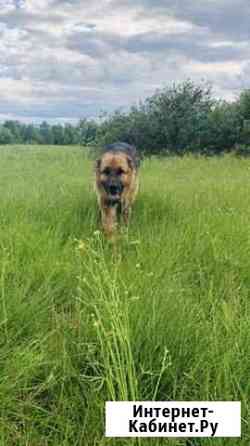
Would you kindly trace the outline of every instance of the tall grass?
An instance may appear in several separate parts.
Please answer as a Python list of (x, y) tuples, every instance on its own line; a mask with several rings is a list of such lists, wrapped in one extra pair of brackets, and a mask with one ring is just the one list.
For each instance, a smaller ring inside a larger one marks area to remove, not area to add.
[[(93, 190), (92, 165), (79, 148), (32, 147), (1, 147), (0, 158), (0, 331), (0, 444), (25, 446), (56, 445), (123, 445), (127, 444), (187, 446), (236, 445), (248, 446), (250, 442), (249, 415), (250, 325), (249, 321), (250, 257), (250, 161), (230, 157), (206, 159), (189, 157), (145, 161), (141, 173), (141, 188), (128, 232), (122, 228), (116, 249), (104, 239), (100, 230), (95, 196)], [(104, 408), (106, 400), (242, 400), (242, 439), (161, 439), (104, 439)]]

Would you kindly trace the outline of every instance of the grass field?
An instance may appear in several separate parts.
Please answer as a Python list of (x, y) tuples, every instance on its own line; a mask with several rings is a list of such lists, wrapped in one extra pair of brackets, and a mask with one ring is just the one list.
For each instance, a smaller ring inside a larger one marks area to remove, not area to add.
[[(145, 161), (141, 173), (141, 187), (128, 234), (123, 230), (115, 250), (101, 236), (92, 181), (92, 163), (85, 157), (83, 148), (19, 147), (0, 147), (0, 365), (0, 446), (144, 445), (197, 446), (249, 446), (250, 342), (249, 292), (250, 288), (250, 161), (231, 157), (203, 159), (190, 157)], [(242, 400), (242, 439), (173, 439), (113, 440), (104, 438), (104, 402), (111, 399), (122, 400)]]

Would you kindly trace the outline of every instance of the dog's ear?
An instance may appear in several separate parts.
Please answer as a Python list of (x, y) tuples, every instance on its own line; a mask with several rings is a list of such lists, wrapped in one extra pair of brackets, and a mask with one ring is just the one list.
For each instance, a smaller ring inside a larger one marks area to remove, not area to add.
[(101, 163), (101, 159), (97, 159), (95, 163), (95, 170), (98, 171), (99, 171)]
[(136, 167), (135, 166), (133, 159), (131, 157), (127, 156), (127, 162), (130, 169), (132, 170)]

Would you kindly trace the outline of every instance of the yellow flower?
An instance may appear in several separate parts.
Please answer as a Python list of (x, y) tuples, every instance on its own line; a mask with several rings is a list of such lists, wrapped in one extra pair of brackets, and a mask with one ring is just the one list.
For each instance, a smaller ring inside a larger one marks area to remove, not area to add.
[(82, 240), (80, 240), (78, 244), (78, 248), (80, 251), (84, 251), (86, 248), (86, 243)]

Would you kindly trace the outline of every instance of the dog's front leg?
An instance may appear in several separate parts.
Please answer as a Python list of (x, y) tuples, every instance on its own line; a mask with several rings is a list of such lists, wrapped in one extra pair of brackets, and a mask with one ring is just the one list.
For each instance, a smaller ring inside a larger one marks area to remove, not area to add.
[(127, 203), (126, 206), (125, 204), (122, 210), (122, 214), (125, 225), (128, 225), (129, 223), (129, 222), (131, 215), (131, 205), (130, 207)]
[(116, 229), (117, 225), (117, 211), (116, 206), (106, 206), (102, 208), (102, 223), (105, 234), (109, 237), (112, 237)]

